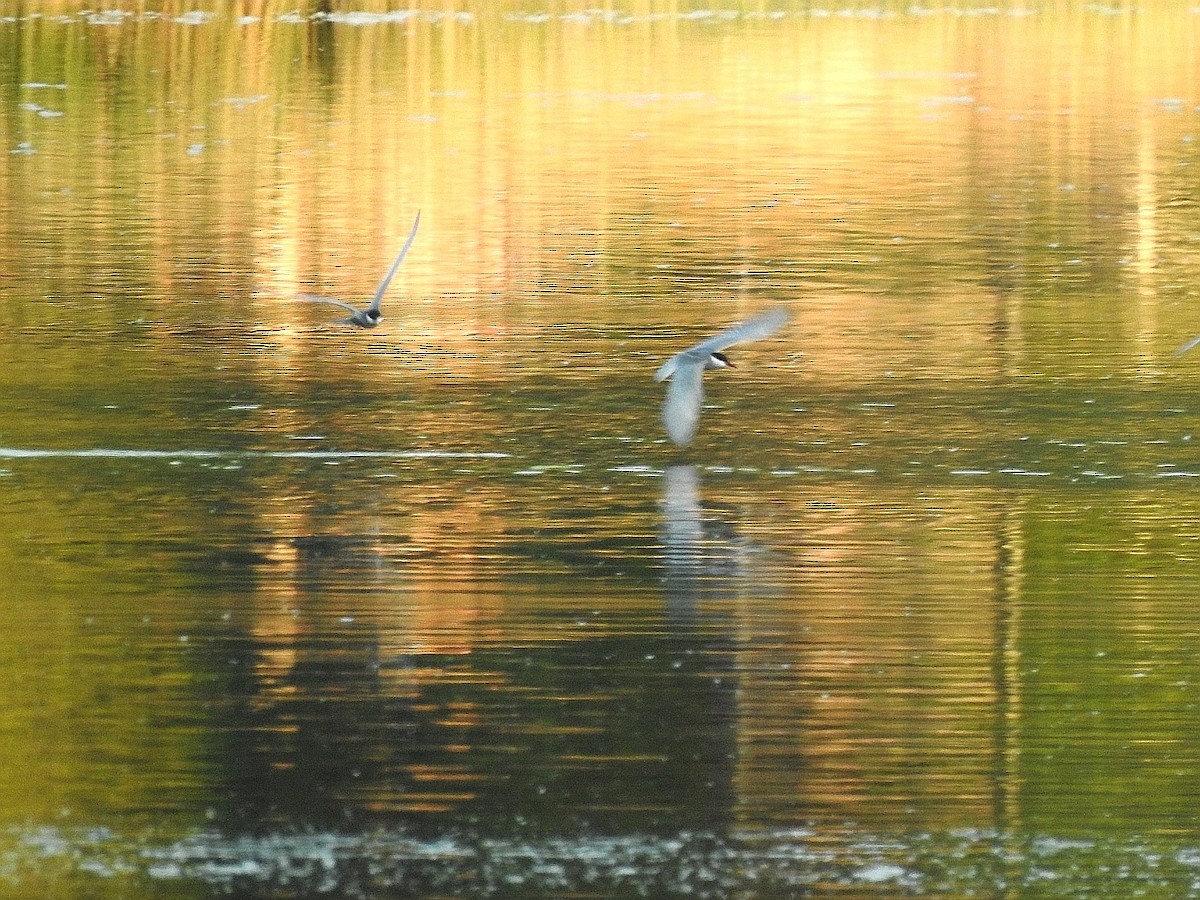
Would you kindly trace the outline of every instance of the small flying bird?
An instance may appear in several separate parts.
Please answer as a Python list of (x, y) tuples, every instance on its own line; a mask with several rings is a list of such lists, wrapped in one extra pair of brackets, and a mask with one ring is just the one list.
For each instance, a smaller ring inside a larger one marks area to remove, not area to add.
[(744, 323), (733, 327), (678, 353), (661, 366), (655, 375), (655, 382), (670, 380), (661, 415), (661, 420), (671, 440), (679, 446), (687, 446), (696, 432), (703, 398), (703, 374), (705, 370), (735, 367), (723, 351), (728, 347), (764, 338), (774, 333), (788, 321), (790, 315), (783, 308), (773, 308)]
[(300, 294), (297, 298), (305, 301), (326, 303), (339, 306), (351, 313), (349, 317), (336, 321), (364, 328), (374, 328), (381, 320), (381, 301), (391, 281), (406, 255), (416, 235), (420, 219), (420, 212), (418, 212), (409, 236), (389, 270), (376, 290), (372, 302), (364, 310), (338, 299), (309, 294)]

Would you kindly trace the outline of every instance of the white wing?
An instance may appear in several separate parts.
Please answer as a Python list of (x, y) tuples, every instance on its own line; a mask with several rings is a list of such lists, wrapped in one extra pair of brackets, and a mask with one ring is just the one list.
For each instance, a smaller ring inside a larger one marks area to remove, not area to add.
[(318, 295), (304, 294), (298, 294), (296, 299), (308, 302), (316, 302), (329, 304), (338, 306), (353, 313), (359, 313), (358, 309), (350, 304), (338, 299)]
[(672, 376), (684, 360), (705, 362), (713, 352), (719, 351), (731, 346), (760, 339), (771, 335), (790, 319), (789, 313), (783, 308), (774, 308), (744, 323), (737, 325), (682, 351), (669, 359), (659, 368), (654, 377), (656, 382), (660, 382)]
[(1200, 344), (1200, 335), (1187, 342), (1175, 351), (1175, 356), (1183, 355)]
[(680, 361), (684, 354), (680, 353), (672, 357), (663, 364), (655, 374), (654, 379), (658, 383), (670, 377), (675, 371), (678, 366)]
[(790, 316), (785, 309), (777, 307), (769, 310), (754, 318), (726, 330), (684, 351), (688, 356), (698, 356), (705, 360), (713, 353), (735, 345), (762, 339), (774, 333), (787, 322)]
[(684, 361), (676, 366), (671, 375), (661, 415), (661, 420), (671, 440), (679, 446), (687, 446), (696, 432), (703, 398), (703, 387), (702, 382), (704, 370), (703, 362)]
[(415, 238), (420, 220), (420, 212), (418, 212), (409, 236), (389, 270), (377, 288), (368, 310), (379, 311), (382, 298), (395, 274), (405, 257)]

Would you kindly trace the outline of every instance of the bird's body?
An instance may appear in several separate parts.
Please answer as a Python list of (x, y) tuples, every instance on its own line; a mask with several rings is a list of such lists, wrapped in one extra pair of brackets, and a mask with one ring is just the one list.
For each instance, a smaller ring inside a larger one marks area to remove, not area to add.
[(378, 325), (382, 318), (381, 311), (381, 303), (383, 297), (415, 238), (420, 220), (420, 213), (418, 212), (408, 238), (387, 273), (382, 280), (376, 290), (371, 303), (365, 309), (360, 309), (344, 301), (334, 298), (308, 294), (299, 294), (299, 299), (311, 302), (320, 302), (338, 306), (350, 312), (350, 316), (336, 321), (364, 328), (372, 328)]
[(703, 397), (703, 373), (708, 370), (735, 367), (722, 351), (729, 347), (767, 337), (779, 329), (790, 317), (783, 308), (775, 308), (684, 350), (667, 360), (655, 374), (655, 380), (659, 382), (670, 379), (662, 411), (661, 419), (671, 440), (679, 446), (686, 446), (694, 436), (698, 423)]

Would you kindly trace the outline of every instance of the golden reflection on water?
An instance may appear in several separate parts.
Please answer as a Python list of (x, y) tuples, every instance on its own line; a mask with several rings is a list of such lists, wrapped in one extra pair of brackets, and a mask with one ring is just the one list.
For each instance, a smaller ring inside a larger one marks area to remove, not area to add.
[[(58, 119), (19, 109), (8, 143), (30, 142), (35, 156), (9, 155), (4, 201), (21, 227), (4, 245), (15, 249), (35, 236), (54, 264), (39, 289), (51, 297), (88, 299), (92, 316), (110, 307), (96, 271), (133, 272), (150, 332), (169, 353), (187, 347), (178, 327), (195, 316), (195, 290), (208, 295), (205, 314), (252, 318), (271, 351), (256, 358), (260, 377), (312, 369), (325, 312), (296, 307), (289, 299), (300, 290), (367, 297), (416, 209), (424, 209), (423, 229), (391, 297), (387, 334), (401, 347), (432, 343), (455, 354), (453, 372), (470, 377), (487, 332), (555, 317), (594, 321), (597, 297), (649, 294), (658, 302), (619, 305), (620, 320), (657, 325), (704, 310), (704, 319), (733, 316), (769, 297), (804, 297), (800, 333), (821, 379), (875, 380), (895, 365), (975, 378), (981, 353), (1009, 375), (1042, 371), (1061, 355), (1010, 269), (1045, 265), (1067, 290), (1109, 293), (1130, 282), (1151, 299), (1158, 289), (1159, 234), (1179, 234), (1168, 199), (1187, 190), (1161, 173), (1189, 133), (1190, 14), (1174, 4), (1110, 15), (1076, 5), (1037, 15), (822, 16), (791, 11), (776, 20), (754, 12), (702, 23), (673, 8), (632, 9), (628, 20), (562, 8), (545, 20), (504, 6), (453, 17), (432, 6), (396, 25), (296, 24), (283, 7), (264, 3), (247, 23), (223, 14), (193, 26), (136, 14), (118, 25), (90, 27), (37, 18), (7, 36), (23, 48), (15, 84), (67, 84), (66, 89), (18, 88), (10, 99), (64, 114)], [(1162, 340), (1154, 301), (1125, 310), (1097, 300), (1115, 328), (1105, 343), (1118, 358)], [(68, 84), (56, 38), (85, 33), (90, 41), (74, 55)], [(904, 343), (914, 332), (921, 337), (900, 361), (870, 350)], [(1171, 321), (1170, 345), (1196, 327)], [(939, 314), (948, 303), (957, 309), (952, 328)], [(523, 302), (482, 303), (517, 291)], [(554, 313), (533, 302), (535, 284)]]
[[(0, 558), (9, 617), (7, 767), (5, 818), (49, 818), (57, 805), (145, 807), (156, 785), (127, 777), (129, 747), (153, 746), (171, 777), (195, 789), (219, 778), (201, 721), (170, 718), (190, 702), (220, 723), (222, 667), (171, 653), (198, 628), (248, 650), (247, 714), (278, 770), (301, 770), (305, 706), (385, 698), (425, 728), (430, 754), (338, 788), (346, 802), (376, 812), (450, 813), (497, 790), (496, 757), (551, 758), (567, 771), (652, 769), (675, 752), (639, 743), (630, 660), (570, 660), (594, 682), (563, 686), (553, 653), (634, 645), (638, 664), (692, 640), (709, 668), (690, 680), (699, 758), (714, 722), (733, 721), (730, 818), (743, 830), (838, 819), (931, 828), (1072, 823), (1074, 791), (1096, 823), (1104, 806), (1155, 806), (1124, 772), (1138, 770), (1174, 828), (1193, 823), (1181, 777), (1197, 760), (1186, 610), (1195, 556), (1192, 499), (1155, 478), (1190, 470), (1191, 381), (1162, 357), (1200, 326), (1192, 307), (1196, 13), (1178, 3), (1104, 11), (1077, 3), (994, 14), (951, 3), (920, 13), (885, 3), (879, 15), (741, 5), (712, 18), (675, 4), (637, 3), (608, 15), (570, 5), (415, 6), (401, 21), (295, 16), (291, 6), (262, 1), (188, 20), (189, 9), (86, 14), (76, 7), (0, 25), (8, 110), (0, 168), (1, 378), (13, 394), (0, 444), (18, 447), (445, 449), (468, 451), (463, 460), (300, 462), (258, 457), (163, 462), (4, 460), (15, 494)], [(746, 375), (715, 385), (694, 467), (656, 441), (652, 364), (686, 339), (773, 302), (790, 305), (797, 323), (777, 345), (746, 350)], [(352, 333), (292, 297), (301, 291), (367, 298), (419, 209), (423, 225), (372, 333)], [(588, 811), (667, 809), (661, 794), (586, 798)], [(96, 593), (118, 592), (98, 640), (76, 632)], [(512, 696), (545, 703), (545, 719), (496, 712)], [(1137, 715), (1153, 721), (1144, 745), (1127, 741)], [(313, 688), (305, 674), (324, 665), (339, 673)], [(156, 732), (143, 704), (178, 727)], [(65, 728), (85, 708), (93, 732)]]
[[(1012, 573), (1021, 570), (1021, 534), (1013, 525), (1020, 515), (1004, 494), (965, 493), (923, 498), (927, 508), (899, 526), (873, 524), (889, 503), (901, 498), (843, 495), (834, 529), (803, 530), (812, 549), (804, 553), (799, 591), (764, 610), (759, 599), (743, 618), (744, 676), (738, 793), (745, 828), (769, 826), (794, 817), (797, 804), (819, 819), (830, 810), (867, 820), (891, 814), (915, 827), (952, 828), (971, 821), (1007, 827), (1019, 776), (1005, 757), (1006, 736), (1020, 710)], [(755, 631), (803, 635), (787, 653)], [(803, 704), (803, 730), (792, 732), (798, 702)]]

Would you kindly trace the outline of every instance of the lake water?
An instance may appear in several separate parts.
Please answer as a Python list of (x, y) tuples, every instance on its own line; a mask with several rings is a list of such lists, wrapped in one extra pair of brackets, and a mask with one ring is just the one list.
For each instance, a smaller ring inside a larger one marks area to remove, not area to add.
[[(1172, 352), (1200, 329), (1200, 16), (1192, 4), (745, 2), (302, 4), (19, 4), (0, 20), (0, 783), (0, 894), (7, 896), (843, 896), (1200, 897), (1200, 356)], [(710, 374), (699, 435), (682, 451), (662, 434), (655, 367), (687, 344), (772, 305), (793, 316), (779, 335), (732, 351), (738, 368)], [(371, 332), (340, 325), (335, 308), (295, 300), (304, 292), (368, 299), (420, 211), (422, 225)]]

